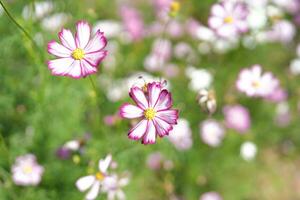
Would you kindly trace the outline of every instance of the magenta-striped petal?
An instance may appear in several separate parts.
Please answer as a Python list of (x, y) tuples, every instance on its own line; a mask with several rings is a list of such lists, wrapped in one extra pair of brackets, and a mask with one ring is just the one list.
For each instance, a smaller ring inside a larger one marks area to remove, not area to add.
[(91, 74), (95, 73), (99, 70), (97, 68), (93, 66), (88, 62), (84, 60), (82, 60), (80, 61), (81, 73), (82, 77), (84, 77)]
[(168, 124), (166, 121), (162, 120), (159, 118), (155, 118), (153, 121), (154, 124), (157, 132), (160, 137), (162, 137), (169, 134), (169, 132), (173, 129), (172, 125)]
[(161, 91), (161, 85), (160, 83), (152, 82), (154, 83), (149, 83), (148, 86), (147, 91), (148, 89), (149, 97), (149, 106), (153, 108), (155, 105), (157, 101)]
[(85, 55), (84, 59), (92, 65), (92, 66), (97, 67), (100, 63), (106, 56), (107, 55), (107, 51), (99, 50), (101, 51), (85, 54)]
[(177, 124), (178, 114), (178, 110), (172, 109), (168, 110), (159, 111), (157, 112), (156, 117), (157, 117), (165, 121), (170, 124)]
[(55, 41), (50, 41), (48, 44), (48, 52), (53, 55), (58, 56), (56, 57), (66, 58), (71, 56), (72, 51), (60, 44)]
[(148, 126), (146, 132), (143, 137), (142, 142), (144, 144), (154, 144), (156, 139), (156, 129), (152, 121), (148, 121)]
[(128, 134), (128, 137), (133, 140), (137, 140), (141, 139), (147, 130), (148, 122), (147, 120), (142, 120), (131, 129)]
[(126, 103), (121, 106), (120, 111), (119, 113), (121, 117), (126, 118), (132, 119), (135, 118), (142, 117), (143, 115), (143, 110), (140, 108), (136, 106)]
[(91, 30), (90, 26), (87, 22), (83, 21), (79, 21), (78, 23), (77, 21), (76, 28), (77, 30), (75, 39), (76, 45), (78, 48), (85, 49), (90, 39)]
[(131, 97), (135, 102), (138, 106), (144, 110), (147, 108), (148, 108), (148, 102), (146, 97), (144, 93), (141, 88), (137, 87), (132, 87), (129, 94)]
[(57, 59), (49, 61), (48, 63), (48, 67), (52, 72), (53, 75), (64, 76), (68, 76), (74, 78), (80, 78), (81, 76), (81, 70), (80, 61), (78, 60), (74, 60), (71, 58), (60, 58), (62, 59)]
[(107, 44), (107, 41), (104, 35), (102, 34), (104, 33), (99, 31), (101, 30), (98, 30), (93, 38), (93, 39), (90, 40), (88, 44), (85, 48), (86, 49), (84, 49), (86, 53), (94, 52), (102, 50)]
[(168, 91), (164, 89), (165, 90), (162, 90), (160, 94), (157, 102), (155, 106), (155, 108), (157, 111), (164, 110), (171, 108), (172, 104), (172, 99), (171, 95)]
[(72, 51), (76, 49), (76, 47), (75, 40), (71, 31), (67, 29), (62, 29), (60, 33), (59, 31), (59, 38), (61, 42), (64, 46)]

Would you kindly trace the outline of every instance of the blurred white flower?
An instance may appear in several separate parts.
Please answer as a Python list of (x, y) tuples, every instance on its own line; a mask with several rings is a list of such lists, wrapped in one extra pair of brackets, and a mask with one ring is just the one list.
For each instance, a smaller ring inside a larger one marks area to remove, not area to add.
[(299, 75), (300, 73), (300, 58), (299, 58), (292, 60), (290, 66), (290, 72), (294, 75)]
[(200, 136), (202, 139), (202, 141), (212, 147), (216, 147), (220, 145), (225, 135), (225, 131), (223, 126), (218, 122), (215, 120), (210, 119), (203, 121), (200, 125)]
[(192, 90), (197, 92), (202, 89), (209, 88), (211, 85), (213, 81), (213, 77), (211, 73), (207, 70), (203, 69), (196, 69), (195, 67), (191, 66), (189, 66), (186, 70), (185, 72), (186, 76), (190, 79), (189, 88)]
[(123, 30), (122, 24), (118, 21), (114, 20), (99, 20), (101, 21), (97, 21), (93, 29), (93, 33), (96, 33), (100, 28), (101, 32), (104, 32), (106, 37), (109, 38), (115, 37), (119, 36), (119, 35)]
[(201, 200), (222, 200), (222, 198), (219, 193), (215, 192), (207, 192), (203, 194), (202, 194), (200, 198), (198, 199)]
[(39, 2), (34, 2), (34, 7), (31, 6), (33, 5), (27, 5), (23, 8), (22, 15), (24, 19), (30, 19), (28, 18), (36, 19), (40, 19), (44, 17), (51, 12), (52, 12), (54, 7), (53, 2), (49, 1), (41, 1)]
[(125, 200), (126, 198), (125, 194), (122, 189), (124, 186), (128, 185), (129, 181), (129, 177), (119, 177), (115, 174), (113, 174), (105, 179), (105, 183), (103, 189), (103, 191), (107, 192), (107, 199), (110, 200)]
[(183, 150), (181, 151), (187, 150), (191, 148), (193, 142), (192, 137), (192, 132), (190, 128), (189, 122), (185, 119), (179, 119), (177, 123), (178, 124), (174, 126), (172, 131), (170, 131), (168, 138), (178, 150)]
[(49, 31), (54, 32), (60, 29), (66, 24), (69, 19), (69, 15), (68, 15), (65, 13), (57, 13), (43, 19), (41, 23), (42, 27), (47, 31)]
[(90, 189), (88, 193), (86, 194), (85, 199), (88, 200), (93, 200), (97, 198), (98, 194), (104, 191), (106, 180), (109, 176), (107, 172), (112, 160), (112, 157), (113, 156), (109, 155), (104, 159), (99, 160), (98, 166), (99, 170), (95, 175), (90, 175), (79, 178), (76, 182), (76, 187), (77, 187), (79, 191), (84, 192), (89, 189)]
[(269, 37), (268, 37), (270, 41), (276, 41), (284, 43), (287, 43), (292, 41), (296, 33), (296, 29), (294, 25), (294, 24), (287, 20), (278, 20), (273, 26), (271, 30), (267, 33)]
[(42, 176), (44, 172), (44, 168), (37, 163), (35, 155), (31, 154), (25, 154), (27, 155), (17, 157), (15, 162), (11, 169), (13, 182), (17, 185), (27, 186), (31, 185), (35, 186), (39, 184), (41, 180)]
[(290, 109), (288, 102), (280, 102), (282, 103), (278, 103), (276, 109), (275, 124), (281, 127), (283, 127), (287, 126), (290, 122), (291, 118)]
[(241, 145), (240, 154), (243, 159), (247, 161), (250, 161), (254, 159), (257, 153), (257, 149), (256, 145), (252, 142), (248, 142), (250, 141), (246, 142), (245, 142)]
[(254, 7), (250, 7), (249, 17), (248, 15), (247, 19), (248, 23), (250, 29), (252, 30), (256, 30), (261, 29), (267, 25), (268, 18), (267, 17), (266, 9), (264, 7), (256, 6)]

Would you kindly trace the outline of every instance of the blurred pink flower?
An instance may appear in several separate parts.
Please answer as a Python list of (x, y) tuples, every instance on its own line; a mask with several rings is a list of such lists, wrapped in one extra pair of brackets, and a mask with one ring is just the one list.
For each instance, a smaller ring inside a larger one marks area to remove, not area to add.
[(102, 189), (106, 187), (105, 183), (106, 180), (109, 176), (107, 172), (112, 160), (112, 156), (110, 155), (109, 155), (104, 159), (99, 160), (98, 166), (99, 170), (95, 175), (90, 175), (79, 178), (76, 182), (76, 187), (77, 187), (79, 191), (84, 192), (89, 189), (90, 189), (88, 193), (86, 194), (85, 199), (88, 200), (92, 200), (96, 199), (99, 193), (104, 191)]
[(213, 5), (211, 9), (211, 15), (208, 22), (210, 27), (215, 30), (218, 35), (222, 37), (229, 38), (233, 38), (237, 36), (241, 33), (243, 33), (247, 31), (248, 30), (248, 26), (247, 21), (248, 11), (245, 5), (240, 2), (228, 1), (224, 1), (220, 3), (218, 3)]
[(291, 42), (296, 34), (296, 29), (294, 25), (290, 21), (286, 20), (280, 20), (275, 23), (270, 31), (267, 32), (267, 34), (268, 40), (272, 41), (276, 41), (284, 43), (288, 43)]
[(112, 126), (116, 124), (118, 120), (118, 116), (116, 115), (106, 115), (104, 118), (104, 123), (109, 126)]
[(161, 168), (163, 160), (163, 157), (160, 152), (156, 152), (151, 154), (150, 154), (147, 159), (146, 163), (148, 168), (152, 170), (159, 170)]
[(140, 14), (137, 9), (127, 6), (126, 7), (125, 5), (121, 7), (120, 12), (126, 31), (130, 34), (131, 38), (132, 39), (136, 41), (141, 39), (143, 38), (145, 33), (144, 30), (144, 23)]
[(271, 94), (276, 90), (279, 85), (279, 81), (275, 78), (271, 72), (262, 73), (262, 69), (260, 65), (255, 65), (251, 68), (248, 68), (244, 69), (240, 72), (239, 77), (236, 83), (236, 87), (240, 92), (244, 92), (246, 95), (251, 97), (256, 96), (261, 97), (265, 97)]
[(267, 100), (274, 102), (280, 102), (284, 101), (288, 98), (288, 94), (287, 91), (280, 87), (277, 87), (271, 94), (266, 97), (266, 101)]
[(98, 69), (98, 66), (105, 57), (107, 55), (107, 51), (104, 49), (107, 43), (106, 39), (103, 33), (98, 30), (93, 38), (91, 38), (91, 30), (90, 26), (87, 22), (83, 21), (79, 21), (76, 25), (77, 31), (74, 38), (70, 30), (64, 28), (59, 34), (59, 38), (62, 44), (62, 45), (53, 40), (48, 43), (48, 52), (59, 58), (52, 60), (48, 61), (48, 67), (52, 72), (53, 75), (64, 76), (68, 76), (74, 78), (78, 78), (85, 77), (90, 74), (96, 73)]
[(169, 139), (174, 145), (177, 149), (182, 151), (190, 149), (193, 143), (192, 136), (192, 132), (190, 128), (189, 123), (186, 119), (179, 119), (178, 122), (178, 124), (174, 126), (174, 128), (170, 133), (168, 137)]
[(215, 120), (210, 119), (203, 121), (200, 125), (200, 136), (202, 139), (202, 141), (212, 147), (216, 147), (220, 145), (225, 135), (225, 131), (223, 127), (220, 123)]
[(27, 186), (31, 185), (35, 186), (39, 184), (41, 180), (42, 176), (44, 172), (44, 168), (37, 163), (35, 155), (31, 154), (25, 154), (27, 155), (17, 157), (15, 162), (11, 169), (13, 182), (17, 185)]
[(198, 199), (201, 200), (220, 200), (224, 199), (220, 196), (220, 194), (216, 192), (207, 192), (203, 194), (202, 194), (200, 198)]
[(174, 125), (177, 124), (178, 114), (178, 110), (171, 109), (172, 105), (172, 99), (171, 94), (168, 90), (164, 89), (162, 83), (158, 82), (149, 83), (142, 88), (134, 86), (131, 89), (129, 93), (130, 97), (134, 100), (137, 106), (126, 103), (121, 106), (120, 111), (120, 116), (123, 118), (133, 119), (136, 118), (141, 118), (141, 121), (132, 128), (128, 133), (128, 137), (133, 140), (140, 140), (141, 138), (143, 144), (154, 144), (156, 140), (157, 135), (163, 137), (168, 134), (172, 130)]
[(153, 0), (154, 7), (157, 17), (162, 19), (167, 17), (167, 15), (170, 9), (170, 6), (173, 0)]
[(225, 106), (223, 110), (224, 116), (225, 114), (225, 124), (227, 128), (231, 128), (241, 133), (243, 133), (247, 132), (250, 127), (251, 123), (250, 115), (248, 109), (240, 105), (235, 105), (231, 106)]

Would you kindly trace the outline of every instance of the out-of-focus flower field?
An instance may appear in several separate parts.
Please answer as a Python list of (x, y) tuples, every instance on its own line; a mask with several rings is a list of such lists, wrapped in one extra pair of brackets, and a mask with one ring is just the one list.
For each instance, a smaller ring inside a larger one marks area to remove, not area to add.
[(83, 1), (67, 0), (1, 0), (0, 19), (0, 200), (96, 199), (163, 200), (293, 200), (300, 199), (300, 46), (300, 0), (87, 0)]

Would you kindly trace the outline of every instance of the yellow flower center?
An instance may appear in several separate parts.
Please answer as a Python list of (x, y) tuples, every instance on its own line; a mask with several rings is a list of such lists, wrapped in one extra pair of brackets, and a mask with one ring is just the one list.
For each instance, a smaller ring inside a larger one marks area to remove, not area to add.
[(103, 173), (99, 172), (97, 172), (95, 176), (96, 176), (96, 179), (100, 181), (104, 180), (105, 176)]
[(151, 120), (155, 118), (156, 112), (153, 108), (149, 108), (144, 111), (144, 115), (147, 120)]
[(24, 167), (23, 168), (23, 172), (26, 174), (30, 174), (33, 170), (31, 166), (26, 166)]
[(180, 3), (177, 1), (173, 1), (170, 6), (171, 13), (172, 12), (178, 12), (180, 8)]
[(72, 53), (72, 57), (76, 60), (80, 60), (84, 58), (85, 54), (83, 50), (79, 48), (75, 49)]
[(254, 88), (259, 88), (261, 85), (262, 84), (258, 81), (254, 81), (253, 80), (252, 85)]
[(232, 16), (226, 16), (228, 17), (224, 18), (224, 22), (229, 24), (233, 23), (234, 19)]

